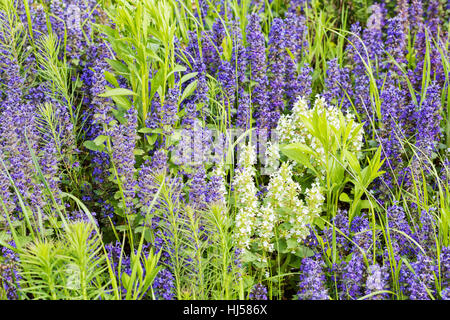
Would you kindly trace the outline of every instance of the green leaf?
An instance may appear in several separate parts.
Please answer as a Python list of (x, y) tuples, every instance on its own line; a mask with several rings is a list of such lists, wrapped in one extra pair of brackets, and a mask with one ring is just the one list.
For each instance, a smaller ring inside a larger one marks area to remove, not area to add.
[(294, 143), (288, 145), (282, 146), (280, 147), (280, 151), (284, 154), (290, 159), (295, 161), (300, 164), (310, 169), (315, 173), (318, 174), (316, 170), (311, 164), (309, 158), (309, 154), (314, 154), (314, 150), (313, 152), (312, 149), (305, 145), (300, 143)]
[(183, 76), (180, 80), (180, 84), (182, 84), (187, 81), (196, 76), (197, 76), (198, 72), (194, 72), (187, 74)]
[(289, 249), (293, 249), (298, 247), (298, 244), (296, 240), (292, 239), (288, 239), (286, 243), (287, 243), (287, 248)]
[[(151, 81), (151, 90), (149, 99), (152, 100), (154, 95), (161, 86), (163, 82), (164, 78), (164, 73), (162, 69), (160, 69), (153, 77)], [(161, 95), (160, 96), (161, 98)]]
[(153, 134), (149, 136), (147, 136), (147, 140), (151, 146), (152, 145), (156, 142), (158, 136), (157, 134)]
[(132, 91), (124, 88), (114, 88), (109, 90), (104, 93), (99, 95), (101, 97), (109, 97), (118, 96), (131, 95), (135, 95), (137, 94)]
[(195, 80), (188, 85), (183, 92), (183, 93), (179, 102), (181, 102), (188, 97), (193, 93), (197, 86), (197, 80)]
[(119, 73), (126, 74), (130, 73), (128, 67), (119, 61), (118, 60), (106, 59), (113, 69)]
[(356, 175), (359, 175), (361, 168), (358, 160), (356, 156), (352, 153), (347, 150), (343, 150), (345, 159), (347, 160)]
[(325, 226), (324, 224), (325, 224), (324, 220), (323, 219), (319, 217), (320, 218), (316, 218), (314, 221), (314, 224), (319, 227), (320, 230), (323, 230)]
[(100, 135), (97, 137), (92, 141), (96, 144), (94, 145), (100, 146), (104, 144), (104, 143), (108, 138), (109, 137), (104, 135)]
[(139, 129), (138, 132), (141, 133), (147, 134), (152, 133), (152, 129), (147, 127), (146, 127)]
[(361, 209), (370, 209), (371, 207), (371, 201), (369, 200), (362, 200), (360, 201), (361, 203)]
[(166, 76), (168, 77), (174, 73), (177, 72), (184, 72), (186, 71), (186, 67), (185, 67), (181, 65), (175, 65), (174, 69)]
[(129, 99), (123, 96), (113, 96), (111, 97), (114, 102), (115, 102), (118, 107), (124, 109), (124, 110), (128, 110), (131, 108), (132, 104), (129, 100)]
[(92, 140), (87, 140), (89, 141), (85, 141), (83, 144), (86, 148), (92, 151), (97, 151), (102, 152), (105, 147), (105, 145), (98, 145), (93, 141)]
[(296, 251), (295, 255), (301, 258), (309, 257), (314, 256), (314, 251), (307, 247), (302, 245), (299, 245)]
[(348, 193), (343, 192), (339, 195), (339, 199), (340, 201), (350, 203), (352, 201), (348, 195), (346, 194)]
[(105, 71), (104, 73), (105, 79), (106, 80), (112, 85), (116, 87), (119, 87), (120, 85), (114, 75), (110, 72), (109, 71)]

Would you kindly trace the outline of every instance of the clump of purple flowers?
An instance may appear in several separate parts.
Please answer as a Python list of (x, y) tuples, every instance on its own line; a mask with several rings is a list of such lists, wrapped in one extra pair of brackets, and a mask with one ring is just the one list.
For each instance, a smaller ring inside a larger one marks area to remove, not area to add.
[(263, 285), (259, 283), (252, 287), (252, 289), (249, 295), (249, 299), (252, 300), (268, 300), (267, 295), (267, 288)]
[(326, 279), (320, 261), (313, 258), (304, 258), (300, 267), (300, 277), (299, 290), (297, 295), (300, 300), (329, 300), (328, 291), (326, 285)]

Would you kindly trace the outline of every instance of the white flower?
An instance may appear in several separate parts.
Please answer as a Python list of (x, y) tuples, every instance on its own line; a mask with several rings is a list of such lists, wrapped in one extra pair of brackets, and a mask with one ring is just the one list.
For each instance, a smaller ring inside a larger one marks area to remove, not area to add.
[(235, 190), (237, 205), (239, 209), (236, 215), (235, 222), (236, 229), (235, 234), (235, 238), (238, 248), (244, 249), (249, 247), (255, 226), (255, 221), (259, 206), (256, 194), (257, 190), (254, 183), (254, 178), (255, 170), (253, 165), (256, 161), (256, 156), (253, 148), (250, 144), (243, 148), (243, 152), (240, 159), (241, 168), (237, 172), (233, 183)]
[(274, 230), (277, 218), (272, 207), (269, 202), (269, 204), (261, 208), (259, 212), (259, 216), (260, 222), (258, 233), (261, 243), (262, 249), (268, 252), (273, 252), (274, 247), (271, 243), (274, 236)]
[(266, 163), (265, 165), (267, 169), (271, 170), (271, 172), (275, 171), (278, 167), (279, 166), (280, 154), (279, 146), (277, 143), (273, 143), (269, 141), (268, 144), (266, 151)]

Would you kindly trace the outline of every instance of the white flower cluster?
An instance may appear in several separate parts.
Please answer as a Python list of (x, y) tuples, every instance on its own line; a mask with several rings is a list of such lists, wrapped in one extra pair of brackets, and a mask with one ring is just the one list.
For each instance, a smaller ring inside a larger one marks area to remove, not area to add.
[[(292, 168), (290, 164), (286, 162), (281, 165), (279, 170), (271, 176), (268, 188), (268, 192), (266, 198), (273, 208), (278, 209), (280, 213), (273, 221), (280, 224), (288, 223), (289, 227), (280, 229), (280, 235), (288, 240), (291, 239), (300, 243), (309, 233), (307, 225), (312, 223), (315, 218), (320, 214), (323, 203), (325, 199), (321, 192), (320, 184), (318, 180), (314, 182), (310, 189), (306, 189), (306, 203), (299, 198), (301, 188), (299, 184), (292, 179)], [(265, 234), (266, 238), (270, 235)]]
[(256, 161), (256, 155), (253, 146), (250, 144), (245, 146), (239, 160), (240, 168), (235, 176), (233, 184), (235, 189), (236, 198), (238, 210), (235, 220), (235, 238), (238, 248), (243, 249), (248, 249), (250, 244), (251, 238), (253, 234), (255, 225), (255, 221), (258, 210), (257, 190), (254, 181), (255, 169), (253, 166)]
[(272, 143), (270, 140), (267, 144), (266, 153), (266, 163), (265, 165), (266, 169), (270, 170), (270, 173), (272, 173), (278, 168), (279, 164), (280, 156), (280, 152), (278, 143)]
[(219, 192), (221, 196), (219, 202), (222, 207), (226, 207), (227, 191), (226, 192), (225, 177), (224, 165), (222, 161), (221, 163), (217, 165), (216, 169), (214, 171), (214, 175), (215, 175), (220, 178)]
[[(267, 157), (266, 167), (272, 170), (268, 187), (268, 191), (261, 207), (256, 196), (257, 191), (254, 182), (256, 155), (251, 145), (245, 146), (239, 161), (239, 170), (234, 181), (238, 210), (236, 217), (236, 237), (239, 248), (248, 248), (253, 237), (258, 242), (260, 248), (268, 252), (273, 252), (274, 246), (275, 228), (282, 238), (300, 243), (309, 235), (308, 226), (320, 215), (325, 199), (323, 192), (324, 175), (317, 176), (310, 188), (302, 191), (299, 184), (293, 178), (293, 165), (289, 162), (285, 162), (277, 169), (277, 165), (280, 160), (279, 144), (269, 142), (266, 152)], [(305, 99), (300, 97), (295, 104), (291, 115), (282, 115), (278, 123), (277, 130), (281, 144), (301, 143), (311, 148), (315, 153), (310, 155), (310, 162), (318, 171), (324, 174), (328, 156), (322, 142), (326, 138), (330, 139), (328, 146), (341, 147), (345, 145), (348, 151), (361, 155), (363, 133), (360, 125), (354, 121), (353, 117), (349, 112), (345, 115), (336, 107), (328, 105), (322, 97), (317, 96), (314, 106), (310, 110)], [(317, 133), (317, 128), (321, 129), (326, 124), (327, 136), (321, 132)]]
[[(317, 96), (315, 103), (313, 108), (309, 109), (307, 102), (303, 97), (299, 97), (293, 107), (293, 111), (291, 115), (282, 115), (279, 120), (277, 130), (280, 137), (280, 143), (292, 143), (299, 142), (309, 147), (314, 150), (317, 156), (310, 159), (312, 164), (320, 171), (324, 172), (325, 165), (327, 156), (322, 143), (318, 138), (312, 135), (306, 126), (304, 119), (312, 119), (315, 112), (319, 115), (325, 114), (329, 128), (334, 132), (340, 132), (343, 126), (347, 126), (352, 121), (351, 131), (348, 137), (348, 141), (344, 141), (349, 145), (348, 151), (354, 152), (361, 157), (361, 150), (363, 143), (363, 131), (359, 128), (359, 124), (354, 120), (354, 116), (350, 113), (344, 115), (336, 106), (327, 105), (323, 97)], [(341, 137), (336, 137), (331, 131), (329, 135), (330, 142), (334, 139), (338, 139)]]
[(320, 185), (320, 180), (316, 178), (316, 181), (312, 184), (311, 188), (307, 189), (306, 192), (307, 197), (306, 200), (308, 207), (311, 211), (312, 215), (317, 217), (320, 213), (321, 212), (321, 208), (325, 200), (325, 198), (323, 194), (322, 193), (322, 189)]
[(261, 244), (262, 249), (268, 252), (273, 252), (275, 246), (271, 242), (274, 237), (274, 230), (277, 220), (277, 216), (270, 202), (268, 204), (262, 207), (259, 211), (258, 216), (259, 220), (258, 226), (259, 224), (258, 232), (259, 240), (261, 241), (260, 246)]

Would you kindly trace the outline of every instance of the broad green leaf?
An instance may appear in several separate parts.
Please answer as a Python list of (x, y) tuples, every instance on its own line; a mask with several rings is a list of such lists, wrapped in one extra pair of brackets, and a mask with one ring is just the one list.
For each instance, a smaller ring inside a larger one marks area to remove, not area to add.
[(95, 138), (93, 142), (98, 146), (100, 146), (104, 144), (104, 143), (108, 138), (108, 136), (103, 135), (99, 135), (99, 136)]
[(348, 193), (343, 192), (339, 195), (339, 199), (340, 201), (350, 203), (352, 201), (348, 195), (346, 194)]
[(128, 74), (129, 72), (129, 71), (128, 67), (121, 62), (116, 60), (108, 59), (106, 59), (113, 69), (117, 72), (121, 74)]
[(317, 174), (317, 172), (315, 168), (311, 165), (309, 158), (309, 154), (314, 154), (314, 153), (311, 148), (303, 144), (299, 143), (294, 143), (288, 145), (282, 146), (280, 147), (280, 151), (292, 160), (296, 161), (297, 163), (301, 164), (310, 169), (315, 173)]
[(197, 76), (198, 72), (193, 72), (188, 74), (187, 74), (183, 76), (180, 80), (180, 84), (182, 84), (194, 77)]
[(83, 144), (86, 148), (92, 151), (96, 151), (100, 152), (104, 150), (105, 146), (104, 144), (100, 145), (97, 145), (94, 141), (88, 140), (89, 141), (85, 141)]
[(181, 102), (188, 97), (193, 93), (197, 86), (197, 80), (195, 80), (188, 85), (183, 92), (183, 93), (179, 102)]
[(135, 95), (137, 94), (132, 91), (124, 88), (113, 88), (99, 95), (101, 97), (109, 97), (118, 96), (131, 95)]

